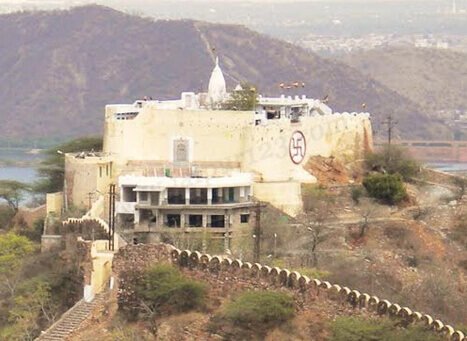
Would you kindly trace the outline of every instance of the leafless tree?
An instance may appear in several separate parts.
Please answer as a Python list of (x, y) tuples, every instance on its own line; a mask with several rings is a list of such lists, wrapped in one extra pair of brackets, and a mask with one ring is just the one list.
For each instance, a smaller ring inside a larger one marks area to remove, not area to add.
[(332, 206), (333, 201), (331, 196), (327, 193), (325, 189), (319, 187), (315, 187), (307, 190), (304, 195), (303, 199), (304, 203), (304, 213), (299, 218), (309, 241), (307, 249), (309, 250), (311, 258), (311, 266), (318, 266), (317, 247), (328, 238), (330, 233), (329, 230), (328, 225), (330, 221), (335, 215)]
[(370, 200), (365, 200), (360, 206), (359, 212), (361, 219), (361, 220), (359, 224), (359, 237), (361, 238), (365, 236), (365, 235), (368, 231), (370, 227), (370, 220), (376, 216), (377, 216), (378, 211), (378, 207), (375, 203)]

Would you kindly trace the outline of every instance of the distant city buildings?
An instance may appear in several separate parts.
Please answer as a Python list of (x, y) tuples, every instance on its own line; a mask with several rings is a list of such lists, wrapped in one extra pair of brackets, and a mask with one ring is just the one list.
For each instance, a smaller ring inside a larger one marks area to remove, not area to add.
[(344, 54), (360, 51), (372, 50), (372, 49), (388, 47), (410, 47), (423, 48), (446, 49), (450, 49), (467, 52), (467, 38), (462, 36), (428, 35), (409, 35), (401, 36), (392, 34), (390, 35), (383, 35), (372, 34), (359, 37), (340, 37), (318, 36), (310, 35), (295, 41), (295, 43), (316, 53), (325, 55)]

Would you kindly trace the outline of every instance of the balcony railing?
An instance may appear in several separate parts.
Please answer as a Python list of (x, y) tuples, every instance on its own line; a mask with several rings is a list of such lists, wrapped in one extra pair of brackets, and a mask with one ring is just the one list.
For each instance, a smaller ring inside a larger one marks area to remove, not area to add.
[(135, 212), (136, 202), (116, 202), (116, 213), (119, 214), (134, 214)]

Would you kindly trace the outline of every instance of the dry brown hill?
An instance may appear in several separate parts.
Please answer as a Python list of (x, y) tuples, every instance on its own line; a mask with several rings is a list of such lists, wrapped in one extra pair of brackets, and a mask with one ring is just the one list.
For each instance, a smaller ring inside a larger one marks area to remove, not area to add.
[(268, 95), (279, 94), (279, 82), (301, 80), (308, 85), (300, 92), (315, 98), (330, 97), (330, 105), (337, 111), (360, 111), (362, 102), (367, 103), (367, 110), (373, 113), (376, 128), (383, 116), (391, 112), (400, 115), (402, 135), (409, 137), (428, 137), (448, 135), (442, 125), (429, 119), (416, 104), (370, 78), (343, 64), (324, 59), (290, 44), (255, 33), (243, 27), (201, 23), (192, 21), (156, 21), (128, 15), (102, 6), (86, 6), (67, 11), (18, 13), (0, 16), (0, 101), (2, 105), (0, 112), (0, 145), (7, 140), (18, 143), (48, 142), (102, 131), (104, 104), (128, 102), (146, 95), (161, 99), (178, 97), (181, 91), (206, 89), (214, 58), (213, 47), (220, 56), (229, 87), (241, 80), (248, 80), (258, 85), (262, 93)]
[(451, 109), (467, 110), (467, 99), (465, 95), (467, 91), (467, 55), (456, 51), (422, 48), (411, 48), (382, 49), (360, 52), (345, 56), (342, 60), (361, 72), (385, 85), (389, 88), (419, 104), (428, 111)]

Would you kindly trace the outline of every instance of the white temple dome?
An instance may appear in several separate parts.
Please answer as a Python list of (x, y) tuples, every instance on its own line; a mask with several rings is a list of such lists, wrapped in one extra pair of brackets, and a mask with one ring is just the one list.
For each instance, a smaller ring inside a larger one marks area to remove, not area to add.
[(213, 70), (209, 81), (208, 92), (208, 98), (211, 104), (214, 105), (221, 103), (225, 98), (227, 93), (226, 88), (226, 84), (224, 76), (220, 67), (218, 57), (216, 57), (216, 64)]

